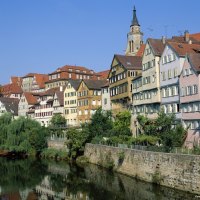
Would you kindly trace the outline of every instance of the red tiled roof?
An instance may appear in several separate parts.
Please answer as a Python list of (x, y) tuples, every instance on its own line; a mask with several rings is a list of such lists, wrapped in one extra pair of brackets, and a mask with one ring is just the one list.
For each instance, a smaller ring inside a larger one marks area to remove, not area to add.
[(57, 88), (53, 88), (49, 89), (46, 91), (45, 92), (33, 93), (34, 96), (53, 96), (54, 95), (56, 91), (60, 90), (60, 87), (55, 87)]
[[(80, 72), (86, 71), (86, 75), (87, 73), (92, 74), (94, 73), (94, 71), (89, 69), (85, 67), (79, 66), (66, 65), (64, 66), (59, 68), (55, 71), (49, 74), (49, 75), (54, 74), (60, 72), (67, 72), (65, 71), (69, 72), (76, 72), (76, 70), (80, 70)], [(71, 68), (71, 71), (70, 70)]]
[(134, 56), (118, 55), (114, 55), (114, 59), (115, 57), (125, 68), (130, 70), (135, 69), (135, 70), (140, 69), (138, 70), (142, 69), (142, 57), (138, 56)]
[(192, 44), (184, 43), (172, 42), (168, 42), (169, 46), (171, 46), (174, 51), (180, 56), (184, 56), (188, 53), (195, 53), (196, 49), (197, 51), (200, 50), (200, 44)]
[(18, 77), (12, 76), (10, 80), (12, 81), (10, 82), (18, 85), (21, 86), (22, 82), (22, 78), (20, 77)]
[(32, 93), (28, 92), (24, 92), (24, 95), (29, 105), (35, 105), (33, 104), (37, 103), (37, 99)]
[(200, 41), (200, 33), (196, 33), (194, 34), (190, 34), (190, 38), (191, 37), (197, 40), (198, 41)]
[(5, 95), (18, 94), (22, 94), (23, 91), (22, 91), (21, 87), (14, 83), (10, 83), (12, 84), (7, 84), (2, 86), (1, 89), (2, 94)]
[(140, 47), (140, 48), (137, 53), (136, 56), (141, 56), (142, 58), (145, 48), (145, 44), (142, 44)]
[(38, 84), (39, 88), (45, 88), (45, 82), (49, 81), (48, 80), (48, 75), (44, 74), (35, 74), (36, 83)]
[[(187, 33), (189, 34), (189, 41), (190, 39), (192, 43), (195, 44), (200, 44), (200, 33), (191, 34)], [(189, 42), (185, 40), (185, 36), (173, 36), (172, 39), (167, 40), (170, 41), (171, 41), (183, 43), (187, 43)]]
[(36, 73), (29, 73), (24, 76), (21, 78), (34, 77)]
[(109, 74), (109, 71), (111, 70), (104, 70), (106, 71), (102, 71), (95, 74), (100, 75), (100, 78), (103, 79), (107, 79)]

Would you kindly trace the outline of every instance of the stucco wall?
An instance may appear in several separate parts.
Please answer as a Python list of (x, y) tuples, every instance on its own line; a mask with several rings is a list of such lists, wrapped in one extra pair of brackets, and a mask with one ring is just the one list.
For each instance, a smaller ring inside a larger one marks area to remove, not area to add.
[(144, 151), (111, 147), (100, 145), (87, 144), (85, 148), (85, 155), (89, 160), (90, 163), (96, 164), (104, 166), (109, 162), (114, 163), (114, 169), (119, 172), (135, 177), (148, 182), (155, 182), (160, 184), (166, 186), (182, 190), (200, 194), (200, 156), (189, 155), (179, 154), (169, 154), (165, 153)]

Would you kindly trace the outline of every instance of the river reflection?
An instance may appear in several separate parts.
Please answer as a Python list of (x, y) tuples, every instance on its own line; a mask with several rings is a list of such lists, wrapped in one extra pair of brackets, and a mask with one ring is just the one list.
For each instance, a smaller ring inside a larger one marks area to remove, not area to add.
[(67, 200), (73, 199), (82, 200), (155, 200), (169, 200), (195, 199), (195, 195), (163, 187), (156, 186), (152, 184), (146, 183), (121, 174), (112, 173), (97, 166), (91, 165), (80, 167), (74, 165), (70, 165), (65, 162), (42, 161), (34, 160), (18, 160), (12, 161), (1, 158), (0, 161), (0, 199), (5, 200), (52, 200), (50, 199)]

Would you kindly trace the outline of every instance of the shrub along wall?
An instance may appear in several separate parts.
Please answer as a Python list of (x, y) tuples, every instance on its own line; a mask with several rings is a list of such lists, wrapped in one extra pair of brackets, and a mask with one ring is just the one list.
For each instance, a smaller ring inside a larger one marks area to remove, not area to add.
[(156, 152), (144, 151), (129, 149), (125, 149), (100, 145), (92, 144), (87, 144), (85, 148), (85, 155), (88, 159), (90, 163), (97, 164), (106, 167), (110, 169), (112, 168), (118, 172), (132, 176), (148, 182), (151, 182), (162, 185), (190, 192), (200, 194), (200, 156), (180, 154), (175, 154)]

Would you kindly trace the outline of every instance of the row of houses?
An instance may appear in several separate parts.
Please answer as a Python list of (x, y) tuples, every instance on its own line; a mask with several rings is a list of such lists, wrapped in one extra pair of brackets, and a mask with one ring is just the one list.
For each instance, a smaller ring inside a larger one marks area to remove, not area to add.
[[(153, 119), (157, 117), (158, 113), (162, 108), (166, 114), (175, 113), (177, 120), (182, 122), (185, 128), (189, 128), (186, 143), (186, 145), (191, 146), (195, 144), (200, 144), (200, 93), (199, 89), (200, 85), (199, 79), (200, 61), (200, 33), (191, 34), (187, 31), (181, 36), (174, 36), (171, 38), (162, 37), (161, 39), (148, 38), (144, 45), (142, 39), (143, 35), (140, 30), (140, 26), (137, 19), (135, 8), (134, 10), (134, 15), (128, 36), (127, 48), (126, 55), (114, 55), (114, 56), (109, 74), (109, 82), (110, 94), (113, 112), (121, 110), (124, 108), (132, 110), (132, 124), (133, 136), (139, 134), (139, 126), (137, 122), (137, 115), (142, 114)], [(135, 44), (140, 44), (138, 49), (131, 48)]]
[[(35, 74), (29, 74), (21, 78), (15, 77), (11, 77), (12, 83), (2, 87), (2, 95), (14, 98), (19, 98), (19, 115), (28, 116), (34, 118), (47, 126), (54, 113), (61, 113), (66, 118), (68, 126), (76, 126), (89, 121), (92, 115), (98, 107), (102, 106), (103, 110), (108, 110), (112, 109), (113, 115), (125, 109), (129, 109), (132, 113), (132, 120), (131, 127), (135, 137), (139, 132), (138, 126), (136, 118), (138, 114), (143, 114), (154, 119), (162, 108), (165, 113), (175, 113), (177, 120), (182, 122), (184, 126), (189, 128), (186, 145), (200, 144), (200, 113), (199, 77), (200, 65), (200, 33), (192, 34), (185, 30), (184, 35), (167, 38), (163, 37), (159, 39), (148, 38), (144, 44), (143, 39), (143, 34), (141, 31), (135, 8), (134, 9), (129, 33), (127, 35), (127, 46), (125, 55), (114, 55), (111, 65), (110, 70), (97, 73), (84, 67), (70, 66), (66, 66), (59, 68), (54, 72), (47, 75)], [(7, 92), (12, 91), (13, 93)]]
[[(9, 112), (13, 113), (13, 116), (27, 116), (39, 121), (43, 126), (48, 126), (53, 115), (59, 113), (63, 115), (66, 118), (68, 126), (78, 126), (82, 123), (88, 122), (96, 109), (102, 105), (102, 101), (101, 88), (107, 84), (107, 80), (108, 70), (97, 73), (84, 67), (76, 66), (65, 66), (60, 68), (59, 68), (54, 72), (47, 75), (43, 74), (30, 73), (23, 77), (11, 77), (11, 83), (1, 87), (1, 93), (4, 97), (0, 97), (0, 113)], [(10, 106), (16, 108), (11, 111), (7, 109)]]

